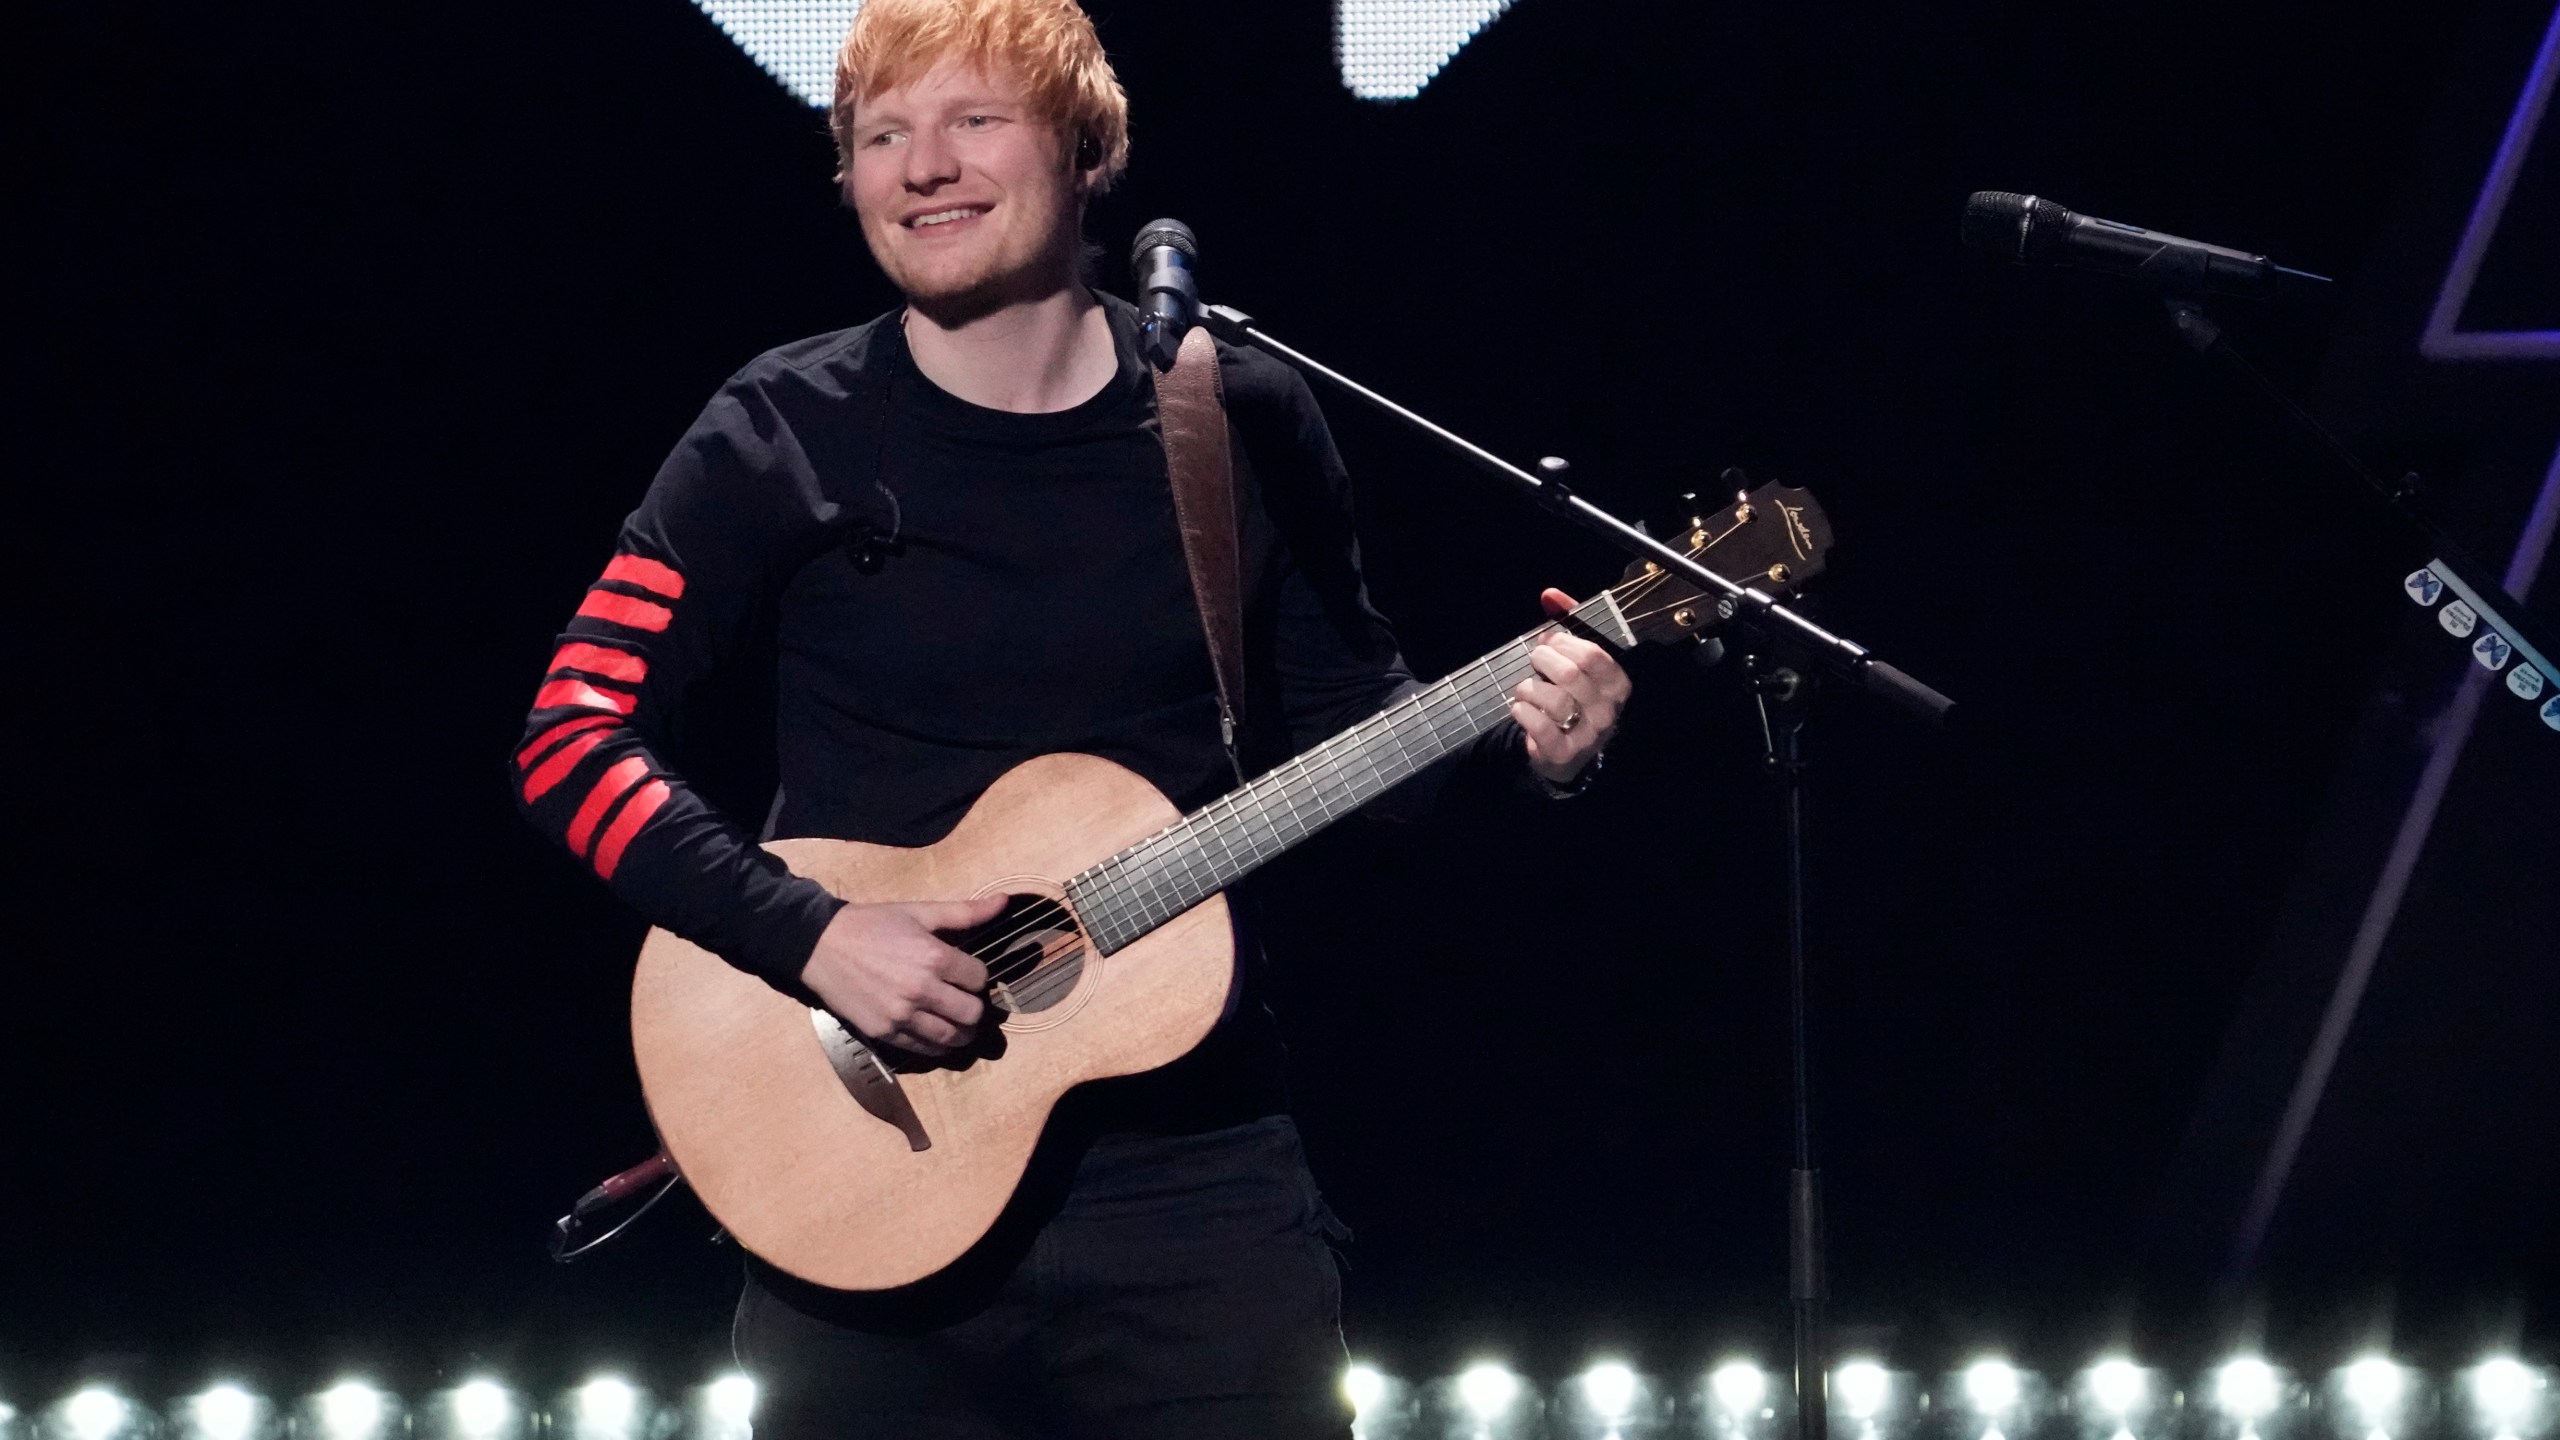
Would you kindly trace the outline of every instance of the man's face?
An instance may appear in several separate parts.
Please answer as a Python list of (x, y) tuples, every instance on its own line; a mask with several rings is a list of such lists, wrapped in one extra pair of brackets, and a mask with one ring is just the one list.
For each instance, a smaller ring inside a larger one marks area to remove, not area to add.
[(966, 314), (1046, 294), (1073, 279), (1083, 193), (1081, 179), (1070, 167), (1058, 129), (1030, 107), (1020, 82), (948, 60), (901, 86), (863, 99), (854, 110), (846, 188), (878, 264), (920, 310)]

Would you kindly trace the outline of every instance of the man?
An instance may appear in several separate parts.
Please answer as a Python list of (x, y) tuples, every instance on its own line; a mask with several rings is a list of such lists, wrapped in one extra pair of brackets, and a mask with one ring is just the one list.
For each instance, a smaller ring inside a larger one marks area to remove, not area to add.
[[(1000, 902), (848, 904), (790, 873), (669, 769), (687, 694), (748, 654), (773, 657), (780, 785), (765, 831), (921, 846), (942, 837), (995, 777), (1036, 754), (1081, 750), (1128, 765), (1188, 809), (1231, 785), (1211, 665), (1175, 526), (1150, 374), (1136, 357), (1134, 311), (1080, 283), (1083, 207), (1126, 165), (1126, 100), (1074, 0), (868, 0), (841, 54), (833, 118), (844, 190), (875, 258), (908, 301), (891, 317), (772, 351), (730, 380), (670, 457), (569, 628), (537, 698), (513, 780), (527, 812), (645, 915), (886, 1044), (929, 1057), (966, 1045), (986, 1018), (986, 970), (935, 934), (990, 919)], [(1082, 1087), (1060, 1106), (1016, 1200), (988, 1238), (948, 1270), (906, 1290), (852, 1295), (810, 1287), (752, 1259), (735, 1332), (741, 1358), (764, 1384), (759, 1436), (1343, 1435), (1334, 1222), (1315, 1193), (1286, 1113), (1270, 1016), (1245, 997), (1194, 1052), (1161, 1071)], [(1365, 717), (1411, 681), (1361, 585), (1342, 468), (1304, 381), (1266, 356), (1220, 348), (1238, 469), (1247, 634), (1245, 764), (1256, 769)], [(1630, 687), (1601, 648), (1560, 633), (1538, 648), (1507, 725), (1416, 788), (1463, 773), (1520, 775), (1554, 794), (1577, 789), (1613, 729)]]

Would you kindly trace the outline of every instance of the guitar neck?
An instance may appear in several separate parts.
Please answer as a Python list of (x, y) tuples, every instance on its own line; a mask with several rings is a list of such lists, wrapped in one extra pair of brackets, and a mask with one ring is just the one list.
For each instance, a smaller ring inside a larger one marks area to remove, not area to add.
[[(1066, 889), (1092, 942), (1105, 954), (1131, 943), (1492, 728), (1507, 716), (1512, 688), (1532, 674), (1528, 656), (1547, 627), (1541, 627), (1391, 704), (1378, 715), (1337, 735), (1069, 880)], [(1613, 594), (1604, 591), (1572, 612), (1577, 628), (1623, 650), (1635, 640)]]

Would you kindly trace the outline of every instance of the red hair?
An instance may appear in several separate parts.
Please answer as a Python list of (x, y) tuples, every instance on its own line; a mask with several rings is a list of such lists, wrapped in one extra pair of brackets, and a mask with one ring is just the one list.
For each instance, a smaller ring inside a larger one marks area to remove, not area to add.
[(830, 123), (839, 154), (841, 180), (850, 171), (853, 111), (862, 97), (894, 89), (949, 59), (1024, 82), (1034, 107), (1067, 137), (1079, 168), (1095, 171), (1094, 191), (1106, 189), (1126, 168), (1128, 148), (1127, 100), (1089, 18), (1074, 0), (864, 0), (837, 59)]

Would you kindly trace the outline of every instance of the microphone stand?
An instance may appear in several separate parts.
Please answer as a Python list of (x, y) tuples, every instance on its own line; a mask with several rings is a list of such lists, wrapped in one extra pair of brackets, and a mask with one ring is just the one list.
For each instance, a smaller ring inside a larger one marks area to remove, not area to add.
[(1812, 1129), (1805, 922), (1802, 732), (1815, 678), (1777, 660), (1779, 654), (1831, 674), (1933, 726), (1943, 725), (1954, 701), (1752, 588), (1740, 586), (1572, 492), (1564, 483), (1565, 463), (1550, 457), (1531, 473), (1273, 338), (1232, 307), (1203, 306), (1198, 321), (1230, 344), (1251, 344), (1395, 417), (1477, 467), (1523, 491), (1544, 509), (1581, 525), (1636, 558), (1652, 562), (1686, 579), (1715, 600), (1717, 612), (1752, 643), (1749, 663), (1772, 776), (1780, 789), (1789, 969), (1793, 1147), (1789, 1210), (1790, 1298), (1794, 1387), (1798, 1440), (1828, 1440), (1826, 1347), (1822, 1312), (1827, 1293), (1820, 1187)]
[(1564, 481), (1565, 463), (1551, 458), (1540, 462), (1541, 474), (1533, 474), (1261, 331), (1250, 316), (1228, 306), (1201, 306), (1197, 322), (1231, 344), (1255, 346), (1337, 387), (1419, 431), (1479, 469), (1511, 483), (1541, 507), (1600, 536), (1630, 556), (1656, 564), (1690, 582), (1713, 601), (1719, 617), (1758, 646), (1783, 649), (1934, 726), (1942, 726), (1956, 702), (1873, 655), (1866, 648), (1824, 629), (1764, 592), (1734, 582), (1573, 492)]
[[(2477, 625), (2506, 639), (2543, 678), (2546, 687), (2560, 684), (2560, 673), (2547, 657), (2560, 655), (2560, 648), (2534, 633), (2522, 603), (2490, 578), (2497, 573), (2477, 559), (2429, 517), (2419, 505), (2420, 479), (2413, 471), (2390, 483), (2372, 469), (2333, 431), (2226, 340), (2220, 325), (2193, 299), (2174, 295), (2163, 298), (2170, 324), (2193, 351), (2217, 361), (2243, 379), (2308, 435), (2343, 471), (2363, 481), (2401, 521), (2433, 550), (2428, 565), (2459, 599), (2478, 613)], [(2472, 630), (2455, 630), (2449, 617), (2444, 617), (2446, 630), (2467, 639)], [(2432, 594), (2419, 603), (2433, 604)], [(2527, 692), (2510, 685), (2521, 697)]]
[(1790, 997), (1790, 1050), (1794, 1160), (1789, 1189), (1789, 1264), (1794, 1386), (1798, 1440), (1828, 1440), (1827, 1395), (1828, 1361), (1823, 1315), (1827, 1286), (1820, 1180), (1813, 1135), (1809, 1044), (1803, 810), (1805, 764), (1800, 746), (1814, 686), (1807, 677), (1756, 652), (1746, 658), (1770, 773), (1779, 790)]

